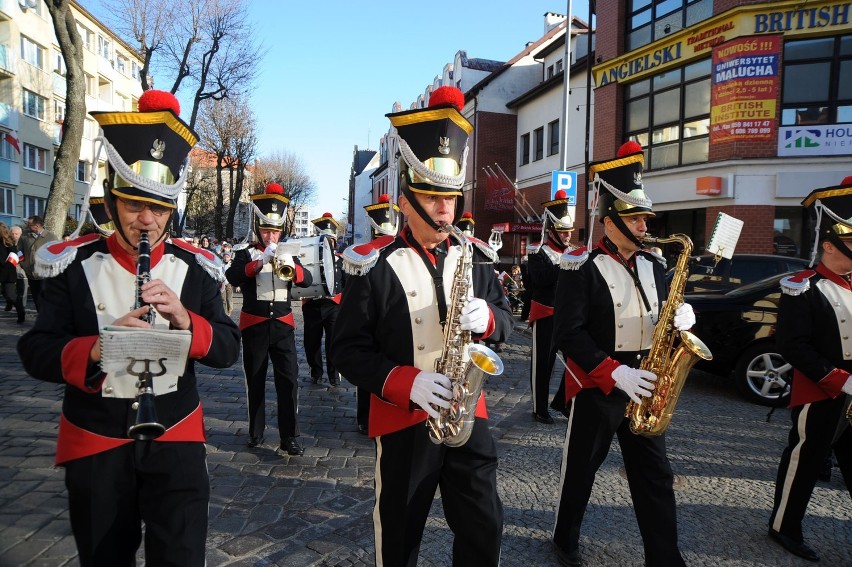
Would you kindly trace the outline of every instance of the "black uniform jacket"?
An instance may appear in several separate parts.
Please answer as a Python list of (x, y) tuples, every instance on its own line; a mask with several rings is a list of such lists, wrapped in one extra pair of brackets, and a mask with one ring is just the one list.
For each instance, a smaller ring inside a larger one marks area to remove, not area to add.
[(571, 400), (581, 388), (596, 387), (609, 394), (615, 385), (610, 373), (622, 363), (638, 369), (641, 358), (651, 346), (655, 323), (667, 294), (663, 266), (652, 254), (644, 251), (637, 251), (627, 264), (636, 270), (650, 308), (649, 313), (630, 274), (618, 259), (617, 252), (611, 251), (602, 240), (589, 254), (584, 247), (567, 251), (562, 256), (557, 287), (554, 320), (554, 346), (564, 354), (568, 368), (566, 372), (566, 400)]
[[(332, 355), (335, 368), (352, 383), (372, 393), (369, 430), (371, 437), (397, 431), (426, 420), (428, 414), (409, 401), (412, 384), (419, 371), (434, 371), (436, 360), (441, 356), (444, 341), (433, 279), (419, 253), (410, 244), (410, 231), (405, 229), (398, 237), (379, 237), (370, 243), (351, 247), (344, 254), (347, 279), (334, 332)], [(473, 246), (473, 283), (469, 295), (484, 299), (490, 305), (491, 319), (485, 333), (473, 338), (504, 342), (512, 328), (512, 317), (501, 285), (494, 272), (493, 261), (479, 247)], [(439, 246), (437, 255), (426, 253), (431, 260), (444, 256), (443, 288), (449, 310), (452, 285), (461, 250), (459, 245), (448, 246), (446, 241)], [(476, 415), (486, 417), (484, 399), (480, 397)], [(371, 258), (355, 266), (348, 258)]]
[(290, 289), (294, 284), (300, 287), (309, 287), (313, 281), (310, 271), (304, 269), (298, 258), (294, 256), (295, 272), (292, 281), (285, 281), (274, 275), (272, 261), (264, 265), (262, 260), (264, 249), (263, 243), (255, 242), (248, 247), (238, 251), (226, 273), (227, 281), (236, 287), (240, 287), (243, 295), (243, 305), (240, 317), (240, 330), (244, 329), (252, 325), (275, 319), (294, 327), (294, 318), (291, 310)]
[[(130, 407), (135, 398), (117, 397), (102, 387), (106, 378), (99, 365), (89, 363), (90, 350), (99, 338), (99, 330), (133, 309), (136, 290), (136, 262), (118, 245), (116, 233), (105, 239), (93, 234), (72, 241), (49, 244), (46, 249), (54, 256), (74, 258), (61, 273), (45, 280), (38, 317), (32, 329), (18, 341), (18, 351), (26, 371), (35, 378), (66, 385), (57, 445), (57, 464), (98, 453), (134, 441), (127, 436), (128, 427), (134, 423), (137, 412)], [(168, 429), (157, 441), (205, 441), (204, 428), (194, 369), (195, 360), (215, 369), (229, 367), (237, 360), (239, 353), (239, 331), (231, 319), (224, 314), (216, 273), (217, 269), (213, 254), (179, 242), (158, 244), (151, 252), (151, 279), (160, 279), (179, 295), (192, 320), (192, 340), (187, 364), (175, 390), (155, 397), (157, 420)], [(154, 328), (168, 328), (168, 321), (158, 316)]]
[(538, 319), (553, 315), (554, 301), (559, 271), (559, 261), (564, 250), (556, 247), (549, 240), (540, 246), (537, 252), (528, 258), (528, 276), (524, 283), (526, 288), (531, 291), (531, 302), (529, 319), (531, 323)]
[(819, 263), (814, 270), (806, 270), (783, 280), (776, 334), (776, 338), (781, 354), (794, 368), (790, 407), (836, 397), (842, 394), (841, 389), (852, 371), (852, 289), (849, 282)]

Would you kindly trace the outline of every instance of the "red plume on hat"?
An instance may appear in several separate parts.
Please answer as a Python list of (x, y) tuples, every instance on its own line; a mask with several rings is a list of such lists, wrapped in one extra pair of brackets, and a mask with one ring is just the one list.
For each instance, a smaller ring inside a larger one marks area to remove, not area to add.
[(618, 150), (616, 155), (619, 158), (631, 155), (642, 152), (642, 148), (640, 144), (634, 141), (628, 141), (621, 146)]
[(385, 193), (386, 194), (381, 194), (378, 199), (378, 203), (381, 204), (388, 203), (390, 202), (389, 195)]
[(561, 189), (559, 191), (558, 189), (554, 196), (554, 200), (566, 199), (567, 198), (567, 194), (565, 190)]
[(442, 86), (437, 89), (431, 94), (428, 105), (430, 108), (442, 105), (453, 105), (460, 113), (464, 105), (464, 95), (461, 90), (453, 86)]
[(277, 183), (270, 183), (266, 186), (265, 193), (268, 194), (278, 194), (283, 195), (284, 191), (283, 187)]
[(139, 112), (151, 112), (165, 110), (171, 110), (174, 114), (179, 116), (180, 112), (180, 105), (176, 97), (171, 92), (156, 90), (148, 90), (143, 93), (138, 100), (138, 108)]
[(844, 186), (851, 185), (852, 185), (852, 174), (851, 176), (847, 176), (842, 180), (840, 185)]
[(471, 212), (469, 211), (463, 212), (462, 219), (468, 219), (473, 218), (473, 216)]

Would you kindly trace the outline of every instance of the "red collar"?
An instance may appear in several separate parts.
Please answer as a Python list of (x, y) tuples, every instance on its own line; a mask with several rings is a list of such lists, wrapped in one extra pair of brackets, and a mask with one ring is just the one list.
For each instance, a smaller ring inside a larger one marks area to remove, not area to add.
[[(132, 256), (122, 248), (118, 240), (118, 233), (114, 232), (111, 236), (107, 238), (107, 244), (110, 253), (117, 262), (130, 273), (136, 273), (136, 262)], [(164, 243), (161, 241), (154, 246), (151, 252), (151, 268), (155, 267), (163, 257), (164, 251)]]
[(815, 269), (817, 273), (821, 274), (823, 276), (839, 286), (847, 290), (852, 291), (852, 285), (845, 278), (829, 269), (821, 262), (820, 262)]
[[(408, 226), (406, 226), (400, 234), (401, 237), (409, 247), (419, 254), (422, 252), (434, 267), (437, 265), (437, 259), (433, 251), (425, 249), (420, 243), (415, 240)], [(440, 247), (442, 243), (437, 245)], [(447, 240), (443, 241), (447, 243)]]
[(629, 259), (624, 258), (617, 250), (614, 252), (608, 247), (604, 241), (604, 237), (603, 236), (599, 242), (598, 241), (597, 247), (604, 251), (607, 255), (611, 257), (620, 263), (625, 263), (632, 268), (635, 262), (636, 254), (635, 252)]

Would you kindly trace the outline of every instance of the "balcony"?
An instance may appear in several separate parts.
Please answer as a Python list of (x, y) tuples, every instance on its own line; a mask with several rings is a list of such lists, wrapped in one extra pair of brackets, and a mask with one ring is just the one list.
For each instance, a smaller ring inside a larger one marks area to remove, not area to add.
[[(0, 79), (4, 79), (14, 77), (16, 64), (16, 58), (12, 49), (6, 44), (0, 44)], [(4, 0), (0, 0), (1, 3)]]
[(56, 72), (52, 73), (53, 81), (53, 94), (65, 98), (67, 95), (67, 81), (65, 77)]
[(17, 187), (20, 183), (20, 165), (18, 162), (0, 158), (0, 182), (6, 183)]
[(0, 21), (12, 21), (14, 12), (17, 2), (14, 0), (0, 0)]
[(14, 131), (18, 129), (19, 125), (19, 114), (11, 105), (1, 102), (0, 103), (0, 125), (1, 125)]

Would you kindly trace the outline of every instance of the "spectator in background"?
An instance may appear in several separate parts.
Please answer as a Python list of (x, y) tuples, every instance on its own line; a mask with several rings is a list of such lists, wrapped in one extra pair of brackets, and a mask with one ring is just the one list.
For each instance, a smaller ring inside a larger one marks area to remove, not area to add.
[(29, 282), (31, 292), (36, 310), (39, 310), (39, 303), (42, 286), (42, 278), (34, 273), (35, 259), (36, 251), (41, 247), (47, 243), (58, 240), (57, 236), (44, 229), (44, 223), (43, 218), (37, 215), (33, 215), (27, 219), (27, 225), (28, 233), (22, 236), (20, 249), (24, 255), (22, 266)]
[[(25, 273), (20, 263), (16, 267), (17, 282), (16, 283), (16, 295), (21, 303), (21, 310), (25, 313), (27, 298), (27, 281)], [(22, 228), (16, 225), (10, 228), (10, 232), (15, 245), (19, 253), (19, 261), (23, 256), (20, 247), (20, 242), (23, 232)], [(10, 311), (17, 306), (7, 302), (5, 311)]]
[(2, 287), (2, 293), (6, 300), (8, 305), (13, 305), (17, 311), (17, 322), (21, 324), (24, 320), (23, 302), (17, 295), (17, 268), (19, 264), (20, 257), (13, 237), (9, 229), (5, 223), (0, 222), (0, 266), (0, 287)]
[[(227, 315), (231, 316), (233, 309), (233, 294), (234, 290), (232, 284), (226, 280), (223, 287), (222, 295), (224, 308)], [(225, 251), (222, 256), (223, 266), (223, 270), (227, 270), (230, 266), (232, 261), (232, 255), (230, 251)]]

